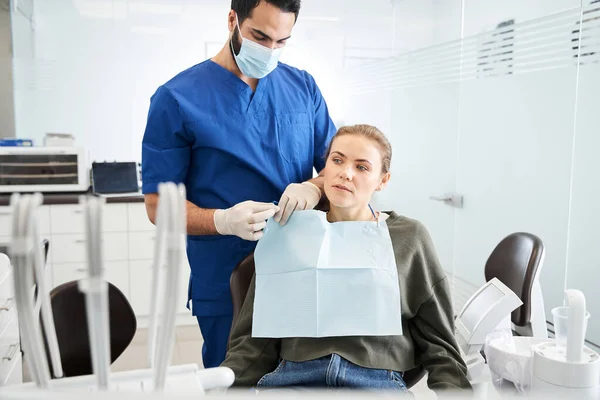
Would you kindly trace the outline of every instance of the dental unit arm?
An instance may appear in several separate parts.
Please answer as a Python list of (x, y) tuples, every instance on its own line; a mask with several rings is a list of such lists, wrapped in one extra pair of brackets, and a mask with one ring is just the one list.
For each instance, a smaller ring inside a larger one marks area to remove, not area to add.
[[(187, 227), (186, 216), (186, 194), (184, 186), (171, 183), (161, 183), (159, 187), (159, 200), (157, 212), (156, 231), (156, 244), (153, 271), (151, 309), (149, 325), (149, 344), (148, 353), (149, 363), (154, 372), (154, 389), (161, 392), (164, 388), (169, 361), (171, 357), (175, 333), (176, 302), (179, 298), (181, 266), (185, 252), (185, 243)], [(161, 318), (161, 330), (157, 329), (159, 318)], [(166, 254), (166, 263), (163, 259)]]
[[(94, 374), (52, 380), (44, 347), (43, 337), (36, 314), (31, 293), (34, 272), (41, 303), (46, 337), (55, 378), (63, 375), (51, 304), (43, 270), (42, 243), (38, 236), (36, 221), (36, 209), (42, 202), (41, 195), (13, 195), (11, 201), (13, 220), (13, 231), (10, 252), (14, 268), (15, 295), (23, 337), (22, 344), (34, 382), (9, 387), (10, 391), (31, 393), (35, 388), (52, 391), (63, 390), (117, 392), (131, 390), (158, 394), (184, 393), (199, 396), (205, 395), (205, 390), (229, 388), (236, 377), (231, 369), (222, 367), (199, 370), (197, 364), (169, 366), (175, 336), (176, 308), (179, 297), (181, 269), (185, 255), (187, 225), (186, 216), (186, 198), (184, 186), (165, 182), (159, 186), (160, 196), (157, 223), (157, 238), (153, 271), (149, 358), (151, 369), (110, 373), (110, 339), (108, 285), (104, 278), (104, 268), (102, 256), (102, 211), (105, 199), (93, 197), (80, 197), (84, 210), (88, 275), (79, 282), (79, 288), (85, 295), (88, 330)], [(0, 387), (0, 398), (9, 392)]]
[(103, 249), (101, 237), (102, 233), (102, 210), (105, 202), (104, 198), (80, 196), (80, 203), (84, 205), (84, 211), (86, 234), (86, 249), (88, 265), (88, 276), (80, 280), (78, 284), (80, 291), (85, 294), (88, 329), (93, 369), (97, 385), (100, 390), (108, 390), (109, 386), (110, 362), (110, 330), (108, 294), (108, 283), (104, 280)]
[(41, 388), (47, 388), (51, 378), (42, 336), (31, 293), (31, 289), (34, 285), (33, 276), (37, 287), (37, 294), (40, 298), (42, 319), (44, 324), (53, 373), (56, 378), (61, 378), (63, 373), (54, 321), (44, 267), (42, 244), (36, 218), (38, 208), (42, 204), (43, 198), (41, 194), (21, 195), (15, 193), (11, 197), (10, 205), (12, 209), (12, 233), (10, 249), (11, 261), (14, 267), (13, 275), (16, 303), (23, 337), (22, 342), (33, 379), (37, 386)]
[[(154, 369), (154, 390), (159, 391), (164, 389), (168, 364), (170, 359), (174, 340), (175, 321), (178, 296), (181, 289), (179, 286), (181, 269), (184, 259), (187, 233), (186, 202), (185, 186), (171, 183), (164, 183), (159, 185), (159, 199), (156, 222), (156, 244), (153, 271), (152, 290), (151, 311), (149, 325), (149, 339), (148, 358), (150, 366)], [(204, 390), (227, 388), (233, 384), (235, 377), (231, 369), (224, 367), (218, 367), (197, 371), (196, 378)], [(159, 317), (161, 322), (161, 329), (158, 328)]]

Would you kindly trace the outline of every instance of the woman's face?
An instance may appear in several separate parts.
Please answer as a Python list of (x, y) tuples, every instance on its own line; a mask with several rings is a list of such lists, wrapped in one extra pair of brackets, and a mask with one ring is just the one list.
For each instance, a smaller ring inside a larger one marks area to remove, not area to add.
[(360, 135), (348, 134), (335, 138), (323, 172), (325, 194), (332, 205), (341, 208), (350, 208), (355, 209), (367, 206), (374, 192), (383, 189), (391, 174), (382, 172), (382, 158), (380, 149), (377, 143)]

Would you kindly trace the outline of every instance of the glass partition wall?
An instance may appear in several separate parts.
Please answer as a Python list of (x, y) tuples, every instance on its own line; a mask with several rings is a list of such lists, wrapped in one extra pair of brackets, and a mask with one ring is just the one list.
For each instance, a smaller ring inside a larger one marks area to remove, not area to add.
[[(595, 287), (600, 278), (600, 177), (600, 129), (597, 114), (600, 101), (600, 2), (596, 0), (406, 0), (400, 1), (306, 0), (283, 60), (312, 72), (321, 88), (336, 124), (371, 123), (387, 133), (394, 147), (392, 179), (388, 188), (374, 199), (375, 206), (421, 220), (430, 230), (444, 268), (452, 279), (455, 308), (459, 309), (484, 280), (484, 264), (495, 246), (511, 232), (529, 232), (541, 237), (547, 250), (540, 278), (549, 322), (551, 308), (562, 304), (565, 287), (583, 290), (591, 313), (587, 339), (600, 345), (600, 292)], [(46, 132), (70, 132), (89, 151), (92, 160), (138, 160), (150, 97), (159, 85), (180, 71), (215, 54), (227, 39), (226, 18), (230, 2), (222, 0), (81, 0), (33, 0), (33, 19), (13, 14), (13, 75), (15, 95), (15, 123), (17, 136), (41, 141)]]

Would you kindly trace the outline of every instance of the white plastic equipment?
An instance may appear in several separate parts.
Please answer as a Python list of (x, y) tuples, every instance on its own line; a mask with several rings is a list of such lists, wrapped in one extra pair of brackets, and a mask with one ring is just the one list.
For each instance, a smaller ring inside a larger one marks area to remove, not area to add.
[(568, 320), (568, 328), (566, 348), (561, 348), (554, 340), (533, 347), (533, 363), (532, 393), (539, 394), (554, 394), (558, 393), (565, 394), (567, 398), (590, 399), (600, 399), (600, 355), (588, 347), (584, 346), (586, 303), (583, 293), (577, 290), (568, 290), (565, 292), (567, 305), (570, 309)]
[(496, 278), (493, 278), (480, 288), (467, 302), (458, 315), (455, 321), (457, 339), (460, 347), (463, 352), (468, 355), (479, 352), (485, 343), (487, 335), (495, 330), (505, 321), (509, 318), (512, 312), (523, 304), (517, 295), (509, 288)]
[[(489, 335), (485, 348), (486, 359), (492, 376), (492, 380), (503, 386), (503, 382), (510, 383), (518, 393), (529, 392), (531, 385), (532, 346), (551, 341), (551, 339), (545, 338), (513, 336), (510, 330), (500, 331)], [(507, 385), (505, 388), (511, 387)]]
[(49, 295), (49, 289), (46, 283), (44, 268), (42, 243), (40, 238), (36, 216), (38, 207), (43, 203), (41, 194), (23, 196), (12, 194), (10, 203), (12, 211), (12, 237), (10, 247), (10, 254), (11, 262), (14, 268), (13, 273), (16, 302), (22, 336), (22, 344), (32, 377), (39, 387), (47, 387), (51, 377), (47, 362), (39, 321), (31, 294), (31, 289), (34, 285), (33, 279), (34, 275), (38, 296), (41, 302), (41, 310), (54, 376), (60, 378), (63, 374), (51, 305)]
[(85, 293), (94, 375), (51, 380), (40, 328), (35, 316), (30, 291), (34, 269), (39, 292), (42, 297), (42, 313), (55, 377), (62, 376), (59, 353), (45, 278), (42, 268), (41, 242), (37, 234), (35, 211), (42, 201), (42, 195), (14, 195), (11, 200), (13, 211), (13, 235), (11, 254), (15, 268), (15, 292), (20, 319), (25, 335), (22, 340), (34, 382), (21, 385), (0, 388), (0, 399), (4, 393), (27, 392), (42, 390), (55, 392), (92, 391), (124, 392), (203, 395), (205, 390), (227, 388), (234, 382), (233, 370), (223, 367), (200, 370), (196, 364), (169, 367), (175, 332), (176, 302), (178, 298), (180, 270), (185, 253), (186, 225), (186, 204), (185, 187), (171, 183), (164, 183), (159, 186), (159, 195), (156, 250), (154, 262), (151, 312), (149, 336), (149, 355), (150, 369), (110, 373), (109, 330), (107, 285), (103, 278), (103, 266), (101, 233), (103, 198), (80, 198), (85, 210), (88, 264), (88, 276), (79, 282), (80, 289)]
[(510, 321), (510, 313), (523, 304), (518, 296), (499, 280), (494, 278), (480, 288), (467, 302), (455, 320), (456, 334), (462, 357), (467, 367), (468, 379), (472, 382), (477, 382), (485, 369), (485, 361), (480, 353), (488, 334), (498, 328), (504, 322)]

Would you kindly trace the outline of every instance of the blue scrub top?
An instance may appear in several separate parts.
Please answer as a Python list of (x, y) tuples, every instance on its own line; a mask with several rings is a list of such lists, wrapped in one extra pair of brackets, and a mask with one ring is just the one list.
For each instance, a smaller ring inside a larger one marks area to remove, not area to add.
[[(239, 78), (210, 59), (179, 74), (158, 89), (152, 97), (142, 145), (142, 169), (143, 193), (157, 193), (159, 182), (185, 183), (188, 200), (201, 208), (214, 209), (225, 209), (247, 200), (266, 202), (278, 201), (287, 185), (308, 180), (313, 177), (313, 167), (318, 171), (324, 168), (326, 149), (336, 129), (329, 115), (326, 104), (312, 76), (305, 72), (281, 63), (272, 73), (259, 81), (255, 92)], [(231, 272), (239, 262), (254, 250), (256, 243), (243, 240), (234, 236), (198, 236), (188, 235), (187, 252), (191, 270), (189, 290), (193, 314), (199, 316), (228, 315), (233, 312), (229, 284)]]

